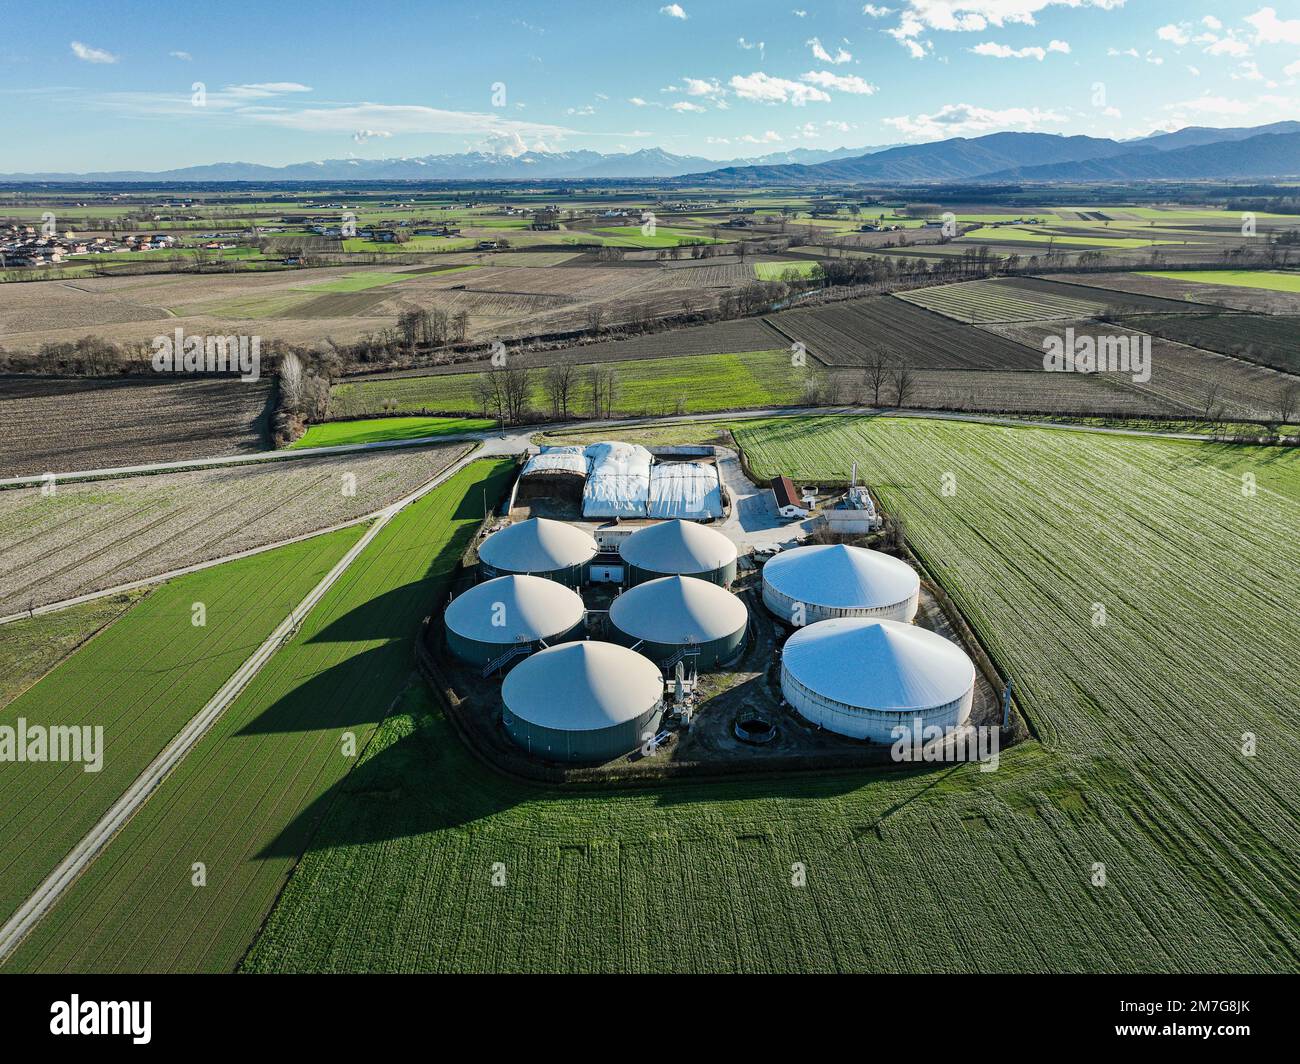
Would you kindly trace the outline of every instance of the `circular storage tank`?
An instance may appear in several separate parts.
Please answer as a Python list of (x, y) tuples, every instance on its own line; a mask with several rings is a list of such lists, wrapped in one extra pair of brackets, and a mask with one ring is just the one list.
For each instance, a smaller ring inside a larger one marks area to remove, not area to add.
[[(910, 622), (917, 612), (920, 583), (917, 573), (903, 561), (880, 552), (860, 547), (836, 544), (799, 547), (775, 556), (763, 566), (763, 601), (771, 612), (788, 623), (808, 624), (834, 617), (863, 617)], [(794, 615), (796, 603), (803, 604), (803, 621), (797, 621)]]
[(477, 585), (456, 598), (445, 611), (444, 618), (448, 649), (460, 659), (474, 665), (484, 666), (519, 644), (558, 643), (581, 637), (585, 616), (584, 602), (576, 592), (554, 581), (527, 575), (512, 575), (493, 579)]
[(521, 662), (506, 678), (502, 686), (503, 722), (509, 736), (527, 752), (549, 760), (575, 762), (603, 762), (627, 754), (657, 732), (662, 717), (664, 684), (659, 669), (644, 656), (611, 642), (586, 641), (561, 644), (542, 650)]
[(570, 587), (578, 587), (586, 582), (588, 564), (598, 551), (597, 543), (590, 535), (566, 523), (540, 518), (534, 518), (509, 526), (489, 536), (478, 548), (481, 572), (487, 577), (515, 574), (528, 574), (556, 581)]
[(842, 735), (884, 743), (897, 741), (891, 730), (901, 725), (911, 733), (914, 727), (954, 727), (965, 723), (970, 716), (975, 678), (975, 667), (961, 647), (934, 632), (896, 621), (846, 617), (822, 621), (797, 630), (786, 642), (782, 659), (781, 684), (785, 698), (806, 720)]
[(609, 611), (612, 623), (629, 645), (642, 641), (636, 651), (656, 662), (663, 662), (686, 646), (698, 646), (700, 651), (695, 661), (701, 670), (733, 659), (744, 638), (748, 619), (748, 610), (740, 599), (718, 585), (693, 577), (674, 576), (652, 580), (635, 586), (615, 599)]
[(735, 579), (737, 553), (735, 545), (724, 535), (711, 528), (679, 519), (648, 526), (633, 533), (620, 546), (620, 554), (628, 568), (627, 582), (629, 586), (666, 576), (679, 575), (696, 577), (726, 587)]

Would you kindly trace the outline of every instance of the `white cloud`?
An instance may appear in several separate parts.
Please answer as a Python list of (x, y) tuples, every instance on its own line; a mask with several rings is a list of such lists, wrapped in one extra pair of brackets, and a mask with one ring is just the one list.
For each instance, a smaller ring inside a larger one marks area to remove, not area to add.
[(1208, 15), (1202, 18), (1201, 23), (1211, 30), (1217, 31), (1223, 29), (1223, 23), (1216, 17), (1212, 15)]
[(1250, 54), (1250, 47), (1246, 42), (1231, 36), (1226, 36), (1208, 43), (1204, 50), (1205, 54), (1216, 56), (1223, 55), (1240, 58)]
[(747, 50), (759, 50), (761, 59), (765, 54), (765, 41), (753, 42), (747, 41), (743, 36), (738, 39), (738, 46), (742, 49)]
[(830, 89), (854, 95), (872, 95), (878, 90), (876, 86), (855, 75), (839, 75), (826, 71), (810, 71), (801, 75), (801, 80), (807, 83), (816, 85), (825, 89)]
[(795, 106), (802, 106), (809, 102), (826, 102), (831, 99), (827, 93), (809, 85), (771, 76), (761, 71), (745, 75), (735, 75), (729, 81), (730, 88), (742, 99), (770, 104), (789, 103)]
[(384, 139), (391, 138), (392, 133), (385, 130), (375, 130), (365, 129), (355, 131), (352, 135), (353, 140), (358, 143), (364, 143), (371, 139)]
[(1200, 69), (1194, 65), (1190, 65), (1186, 68), (1190, 74), (1195, 77), (1199, 77), (1201, 73)]
[(1287, 44), (1300, 45), (1300, 19), (1283, 20), (1278, 18), (1275, 10), (1271, 7), (1264, 7), (1254, 14), (1246, 17), (1244, 21), (1251, 25), (1256, 31), (1256, 42), (1263, 44)]
[(1252, 102), (1228, 98), (1223, 96), (1206, 94), (1202, 96), (1172, 104), (1165, 105), (1165, 109), (1203, 114), (1220, 115), (1241, 115), (1249, 113), (1253, 106)]
[(1263, 81), (1264, 77), (1258, 68), (1257, 64), (1253, 61), (1248, 60), (1242, 62), (1239, 66), (1239, 71), (1231, 73), (1231, 79), (1236, 80)]
[(751, 134), (746, 134), (739, 138), (742, 142), (755, 144), (778, 143), (782, 141), (782, 137), (774, 131), (770, 130), (764, 132), (761, 136), (755, 136)]
[(868, 3), (862, 9), (863, 14), (873, 18), (881, 18), (893, 13), (893, 9), (888, 7), (880, 6)]
[(684, 20), (689, 17), (684, 10), (679, 4), (673, 3), (660, 8), (658, 13), (674, 18)]
[(255, 83), (227, 86), (221, 90), (222, 94), (237, 99), (263, 99), (286, 94), (312, 92), (310, 87), (299, 83), (291, 82), (273, 82), (271, 83)]
[(1073, 8), (1091, 7), (1108, 11), (1124, 6), (1125, 0), (908, 0), (908, 8), (901, 16), (903, 20), (916, 23), (919, 28), (950, 31), (976, 32), (984, 30), (990, 25), (1001, 27), (1008, 24), (1034, 25), (1036, 14), (1049, 7), (1060, 5)]
[(1158, 28), (1157, 37), (1161, 40), (1168, 41), (1180, 47), (1189, 44), (1192, 38), (1186, 27), (1175, 24), (1169, 24)]
[(796, 17), (801, 18), (807, 17), (808, 12), (803, 9), (793, 9), (791, 13)]
[(1137, 59), (1143, 59), (1148, 63), (1155, 65), (1162, 65), (1164, 60), (1149, 49), (1144, 55), (1132, 48), (1121, 50), (1112, 47), (1107, 49), (1107, 55), (1111, 57), (1125, 57)]
[(823, 124), (829, 129), (842, 133), (847, 133), (854, 127), (849, 123), (845, 121), (827, 120)]
[(703, 113), (706, 109), (702, 106), (683, 100), (673, 103), (670, 107), (671, 110), (681, 113)]
[(805, 42), (810, 49), (814, 57), (820, 61), (836, 65), (850, 62), (853, 56), (843, 48), (838, 48), (833, 56), (828, 52), (816, 36)]
[(185, 61), (192, 61), (192, 56), (190, 52), (179, 50), (168, 52), (170, 57)]
[(634, 96), (634, 97), (629, 98), (628, 102), (637, 107), (643, 107), (648, 106), (648, 102), (644, 98)]
[(995, 130), (1033, 130), (1040, 126), (1064, 122), (1067, 117), (1057, 112), (1035, 108), (1011, 108), (1000, 110), (988, 109), (966, 104), (948, 104), (931, 114), (905, 115), (884, 119), (885, 124), (896, 129), (910, 140), (932, 140), (972, 134), (976, 135)]
[(591, 105), (585, 105), (579, 108), (570, 107), (565, 110), (568, 115), (585, 116), (589, 116), (594, 114), (596, 109)]
[(1300, 59), (1283, 68), (1283, 74), (1289, 77), (1295, 77), (1300, 76)]
[(1069, 44), (1059, 40), (1052, 40), (1046, 47), (1032, 46), (1014, 49), (1009, 46), (992, 42), (982, 42), (969, 50), (976, 54), (998, 58), (1032, 58), (1042, 62), (1048, 53), (1057, 52), (1067, 54), (1071, 51)]
[(687, 95), (699, 97), (715, 97), (722, 94), (723, 90), (721, 85), (716, 80), (685, 77), (683, 81)]
[(70, 47), (74, 55), (82, 61), (99, 64), (110, 64), (117, 63), (119, 57), (107, 51), (89, 46), (75, 40), (70, 43)]

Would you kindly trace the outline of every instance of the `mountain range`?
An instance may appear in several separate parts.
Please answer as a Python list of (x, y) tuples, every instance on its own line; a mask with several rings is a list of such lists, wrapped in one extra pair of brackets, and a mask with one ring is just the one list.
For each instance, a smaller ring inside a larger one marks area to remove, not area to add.
[(1251, 128), (1218, 129), (1193, 127), (1130, 141), (1028, 132), (1007, 132), (890, 148), (859, 157), (831, 160), (809, 165), (751, 165), (708, 170), (685, 176), (682, 180), (707, 184), (734, 185), (923, 182), (968, 181), (996, 183), (1013, 181), (1142, 180), (1218, 178), (1274, 178), (1300, 175), (1300, 122), (1288, 121)]
[(557, 152), (533, 151), (510, 155), (478, 151), (407, 158), (323, 160), (276, 167), (244, 162), (218, 163), (157, 172), (33, 173), (0, 175), (4, 182), (249, 182), (607, 180), (657, 179), (697, 185), (796, 185), (972, 182), (976, 183), (1274, 178), (1300, 176), (1300, 121), (1284, 121), (1261, 126), (1228, 128), (1192, 127), (1132, 140), (1026, 132), (1004, 132), (918, 144), (824, 150), (801, 148), (743, 160), (720, 161), (674, 154), (659, 148), (608, 154), (587, 150)]
[(603, 153), (587, 150), (550, 152), (530, 151), (512, 155), (479, 151), (403, 158), (369, 159), (346, 158), (273, 166), (243, 162), (207, 164), (164, 171), (105, 171), (85, 173), (25, 173), (0, 175), (0, 182), (61, 181), (132, 182), (230, 182), (446, 180), (518, 180), (541, 179), (610, 180), (634, 178), (674, 178), (692, 172), (732, 166), (757, 165), (810, 165), (842, 158), (859, 157), (881, 149), (868, 147), (842, 148), (832, 150), (800, 148), (742, 160), (719, 161), (697, 156), (676, 155), (659, 148), (648, 148), (629, 153)]

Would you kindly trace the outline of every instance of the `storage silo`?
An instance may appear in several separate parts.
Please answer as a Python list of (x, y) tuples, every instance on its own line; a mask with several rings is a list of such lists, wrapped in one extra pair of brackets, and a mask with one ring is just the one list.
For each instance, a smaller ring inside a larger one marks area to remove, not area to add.
[[(863, 617), (910, 622), (917, 612), (920, 583), (917, 572), (903, 561), (877, 551), (849, 545), (837, 544), (799, 547), (775, 556), (763, 566), (763, 601), (771, 612), (789, 624), (808, 624), (834, 617)], [(796, 616), (796, 606), (802, 604), (802, 618)]]
[(645, 527), (635, 532), (620, 545), (620, 554), (628, 568), (627, 581), (629, 586), (666, 576), (679, 575), (696, 577), (726, 587), (735, 579), (737, 552), (734, 542), (715, 530), (689, 521), (673, 520)]
[(849, 737), (890, 744), (898, 738), (893, 728), (957, 727), (969, 720), (975, 680), (974, 665), (961, 647), (930, 630), (890, 620), (844, 617), (821, 621), (798, 630), (786, 641), (782, 657), (781, 686), (786, 701), (811, 723)]
[(556, 581), (570, 587), (578, 587), (586, 582), (588, 564), (599, 550), (592, 536), (571, 525), (543, 518), (533, 518), (507, 527), (489, 536), (478, 548), (480, 571), (487, 578), (514, 574), (533, 575)]
[(445, 611), (444, 619), (448, 649), (459, 658), (473, 665), (485, 666), (518, 645), (536, 650), (541, 643), (559, 643), (582, 637), (586, 606), (575, 591), (555, 581), (528, 575), (511, 575), (496, 578), (477, 585), (456, 598)]
[(531, 655), (510, 672), (502, 685), (503, 723), (509, 736), (528, 753), (550, 760), (572, 762), (603, 762), (627, 754), (656, 733), (662, 718), (664, 683), (658, 667), (641, 655), (615, 643), (583, 641), (557, 645)]
[(748, 612), (742, 600), (716, 584), (693, 577), (672, 576), (641, 583), (616, 598), (610, 608), (610, 621), (629, 645), (639, 643), (635, 650), (658, 663), (663, 663), (687, 647), (698, 647), (699, 655), (694, 660), (699, 669), (705, 669), (734, 658), (743, 641), (748, 621)]

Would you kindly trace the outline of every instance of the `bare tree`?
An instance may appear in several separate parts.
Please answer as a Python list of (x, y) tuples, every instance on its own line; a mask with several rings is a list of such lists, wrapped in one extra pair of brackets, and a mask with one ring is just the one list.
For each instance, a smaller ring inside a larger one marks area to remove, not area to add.
[(1282, 387), (1277, 400), (1277, 418), (1280, 428), (1290, 424), (1300, 407), (1300, 385), (1291, 383)]
[(913, 392), (915, 382), (911, 368), (905, 364), (901, 364), (893, 371), (893, 380), (896, 396), (896, 406), (901, 408), (906, 406)]
[(279, 367), (279, 378), (281, 405), (286, 410), (297, 413), (302, 411), (304, 397), (303, 386), (303, 370), (301, 362), (296, 354), (289, 352), (281, 360)]
[(1218, 381), (1212, 381), (1207, 386), (1202, 403), (1202, 409), (1203, 417), (1206, 422), (1214, 422), (1221, 411), (1222, 405), (1219, 398), (1220, 388)]
[(569, 417), (571, 399), (576, 385), (576, 368), (571, 364), (556, 364), (547, 368), (543, 381), (543, 387), (549, 402), (552, 416), (557, 419), (565, 419)]
[(604, 322), (605, 314), (605, 307), (594, 304), (587, 308), (586, 321), (587, 331), (593, 335), (598, 334), (601, 330)]
[(504, 406), (508, 420), (515, 423), (521, 422), (528, 408), (532, 387), (532, 375), (530, 369), (523, 367), (510, 367), (492, 370), (494, 375), (499, 375), (504, 401)]
[(865, 381), (872, 397), (872, 405), (878, 408), (881, 404), (881, 393), (888, 374), (888, 364), (882, 355), (876, 353), (867, 361), (865, 373)]

